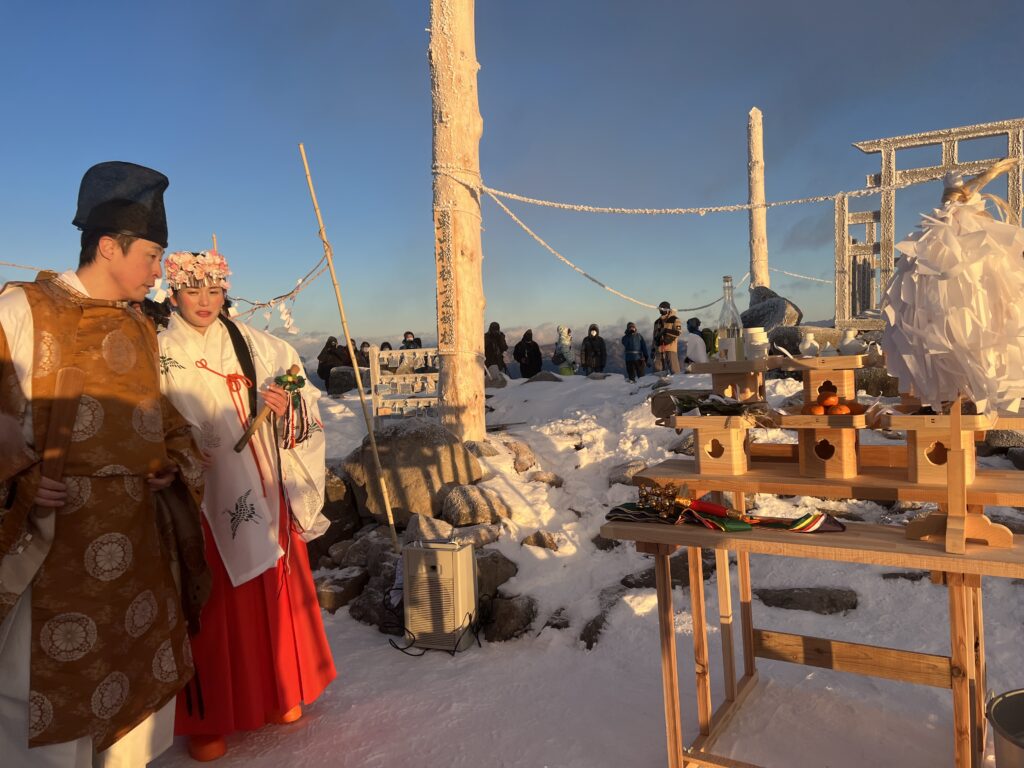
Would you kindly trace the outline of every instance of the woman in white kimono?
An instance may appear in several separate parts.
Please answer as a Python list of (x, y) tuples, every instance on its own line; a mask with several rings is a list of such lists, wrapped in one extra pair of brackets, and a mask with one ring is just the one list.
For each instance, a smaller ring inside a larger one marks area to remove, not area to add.
[[(176, 312), (160, 336), (162, 390), (188, 421), (209, 462), (204, 502), (205, 551), (213, 576), (213, 592), (201, 615), (201, 627), (192, 644), (197, 675), (178, 699), (175, 732), (189, 736), (189, 752), (196, 760), (214, 760), (226, 751), (224, 736), (235, 731), (255, 730), (270, 722), (291, 722), (301, 716), (301, 704), (315, 700), (335, 675), (310, 571), (305, 542), (321, 534), (329, 524), (323, 516), (325, 443), (318, 410), (319, 389), (310, 385), (288, 392), (275, 380), (302, 363), (296, 351), (284, 341), (231, 320), (221, 313), (230, 273), (222, 255), (214, 252), (176, 252), (167, 257), (166, 274)], [(261, 405), (273, 412), (239, 454), (232, 450)]]

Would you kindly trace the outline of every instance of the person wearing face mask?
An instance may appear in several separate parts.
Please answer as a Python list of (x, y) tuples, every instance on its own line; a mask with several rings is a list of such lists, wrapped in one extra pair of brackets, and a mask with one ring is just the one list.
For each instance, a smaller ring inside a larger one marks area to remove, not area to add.
[(607, 354), (605, 342), (599, 334), (599, 327), (593, 323), (589, 328), (587, 337), (581, 343), (580, 358), (581, 369), (584, 375), (603, 372), (606, 364)]
[(359, 366), (365, 368), (369, 367), (369, 355), (370, 343), (366, 341), (361, 343), (356, 351), (357, 362)]
[(625, 351), (626, 376), (627, 380), (634, 382), (645, 373), (648, 362), (648, 351), (644, 338), (638, 333), (636, 324), (631, 322), (627, 324), (626, 332), (621, 341)]
[(664, 301), (659, 304), (659, 317), (654, 324), (654, 353), (653, 369), (655, 373), (665, 371), (674, 374), (681, 372), (677, 351), (677, 344), (682, 331), (681, 323), (668, 301)]
[(575, 374), (577, 366), (576, 353), (572, 345), (572, 337), (571, 328), (563, 326), (557, 326), (556, 330), (558, 335), (555, 347), (555, 351), (552, 356), (552, 361), (558, 368), (558, 374), (565, 376), (571, 376)]
[(533, 339), (532, 330), (528, 329), (513, 349), (513, 358), (520, 366), (520, 373), (523, 378), (530, 378), (540, 372), (542, 368), (542, 357), (539, 345)]
[(317, 373), (327, 387), (329, 383), (331, 371), (334, 367), (351, 366), (352, 362), (346, 345), (339, 345), (336, 337), (330, 336), (317, 358), (318, 362)]
[(415, 337), (412, 331), (405, 331), (402, 344), (400, 345), (400, 349), (417, 349), (422, 348), (422, 343), (420, 339)]

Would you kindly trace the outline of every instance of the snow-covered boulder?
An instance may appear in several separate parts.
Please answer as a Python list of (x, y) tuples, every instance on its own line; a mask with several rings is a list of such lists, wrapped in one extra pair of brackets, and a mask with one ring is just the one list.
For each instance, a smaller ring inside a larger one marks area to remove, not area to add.
[(518, 566), (511, 560), (496, 549), (482, 549), (475, 552), (478, 579), (478, 593), (481, 597), (485, 596), (494, 597), (498, 594), (498, 588), (518, 573)]
[(561, 488), (564, 483), (564, 479), (556, 473), (547, 471), (534, 471), (529, 476), (530, 482), (539, 482), (544, 483), (554, 488)]
[(522, 474), (536, 465), (537, 461), (532, 449), (524, 442), (517, 440), (505, 440), (504, 445), (514, 454), (514, 468), (517, 473)]
[(499, 494), (489, 489), (469, 485), (453, 487), (445, 496), (440, 518), (455, 527), (496, 523), (500, 518), (509, 518), (510, 510)]
[(500, 642), (518, 637), (526, 632), (536, 618), (538, 611), (536, 601), (528, 596), (519, 596), (510, 598), (496, 598), (492, 604), (492, 614), (491, 621), (485, 626), (484, 633), (486, 639), (490, 642)]
[(522, 539), (519, 544), (522, 546), (532, 546), (557, 551), (559, 548), (558, 542), (555, 536), (548, 532), (538, 530)]
[(741, 320), (745, 328), (761, 327), (769, 332), (778, 327), (795, 326), (802, 320), (803, 314), (799, 307), (789, 300), (764, 286), (757, 286), (751, 291), (749, 308), (741, 313)]
[(402, 544), (407, 544), (415, 541), (434, 540), (451, 540), (454, 529), (452, 525), (441, 519), (428, 517), (418, 514), (411, 517), (401, 539)]
[(353, 566), (317, 579), (315, 583), (318, 601), (321, 607), (332, 614), (339, 608), (349, 603), (361, 593), (369, 580), (370, 576), (365, 568)]
[(858, 596), (854, 590), (835, 587), (800, 587), (787, 589), (755, 589), (754, 593), (766, 606), (791, 610), (808, 611), (824, 615), (847, 612), (856, 608), (858, 604)]
[(549, 371), (540, 371), (532, 377), (525, 383), (544, 382), (561, 382), (564, 380), (559, 376)]
[(647, 463), (642, 460), (632, 460), (625, 463), (617, 465), (610, 470), (608, 477), (608, 485), (623, 484), (630, 485), (634, 476), (647, 468)]
[[(436, 518), (441, 512), (445, 486), (476, 483), (484, 476), (478, 461), (455, 436), (433, 420), (421, 417), (415, 417), (385, 425), (378, 433), (376, 439), (396, 525), (403, 528), (414, 513)], [(364, 438), (362, 445), (346, 458), (344, 467), (352, 482), (362, 492), (366, 509), (379, 521), (385, 521), (385, 510), (378, 483), (374, 480), (373, 463), (368, 438)]]
[(454, 541), (461, 544), (471, 544), (475, 549), (479, 549), (487, 545), (495, 542), (499, 540), (504, 529), (502, 525), (494, 524), (489, 525), (484, 524), (455, 528)]

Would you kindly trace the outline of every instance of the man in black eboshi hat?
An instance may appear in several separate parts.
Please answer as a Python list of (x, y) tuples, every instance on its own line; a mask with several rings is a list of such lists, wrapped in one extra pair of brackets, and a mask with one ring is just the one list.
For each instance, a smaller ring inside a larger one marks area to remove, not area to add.
[[(202, 495), (202, 466), (187, 423), (161, 400), (156, 339), (153, 327), (136, 308), (161, 274), (161, 259), (168, 236), (163, 198), (169, 179), (152, 169), (125, 162), (107, 162), (89, 168), (82, 180), (74, 224), (82, 230), (79, 267), (60, 274), (42, 271), (33, 282), (10, 283), (0, 291), (0, 415), (15, 419), (21, 434), (0, 436), (21, 441), (20, 460), (0, 466), (0, 724), (0, 750), (4, 767), (93, 768), (100, 766), (144, 766), (172, 743), (174, 698), (193, 674), (186, 628), (195, 621), (208, 589), (198, 512), (191, 492)], [(70, 430), (51, 429), (50, 419), (63, 406), (71, 409)], [(63, 469), (55, 475), (48, 457), (45, 477), (40, 457), (60, 456)], [(178, 590), (171, 560), (192, 550), (200, 556), (176, 558), (182, 592)]]

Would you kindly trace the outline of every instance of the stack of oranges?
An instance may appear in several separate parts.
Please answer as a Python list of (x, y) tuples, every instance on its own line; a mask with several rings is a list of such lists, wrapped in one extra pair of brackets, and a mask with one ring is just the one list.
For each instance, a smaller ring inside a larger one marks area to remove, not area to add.
[(816, 403), (810, 403), (803, 406), (802, 413), (806, 415), (851, 415), (864, 414), (865, 408), (854, 400), (844, 403), (840, 402), (837, 389), (826, 386), (821, 389)]

